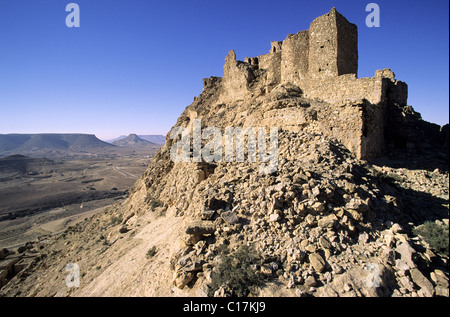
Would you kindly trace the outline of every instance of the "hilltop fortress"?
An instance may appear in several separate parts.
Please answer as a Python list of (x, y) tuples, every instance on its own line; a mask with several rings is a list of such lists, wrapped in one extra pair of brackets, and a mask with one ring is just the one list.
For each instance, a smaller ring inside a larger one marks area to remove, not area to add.
[[(414, 148), (417, 140), (417, 119), (421, 121), (419, 125), (426, 125), (425, 129), (427, 138), (442, 139), (440, 126), (426, 123), (420, 119), (420, 115), (407, 106), (408, 88), (406, 83), (395, 79), (394, 73), (389, 69), (377, 70), (372, 78), (357, 78), (358, 64), (358, 33), (356, 25), (351, 23), (333, 7), (328, 13), (315, 19), (308, 30), (288, 35), (284, 41), (272, 41), (270, 53), (255, 57), (246, 57), (244, 61), (238, 61), (233, 50), (229, 52), (225, 59), (223, 78), (217, 77), (203, 79), (204, 93), (210, 95), (213, 88), (219, 93), (218, 104), (227, 104), (267, 96), (275, 89), (288, 89), (288, 97), (298, 97), (323, 103), (321, 107), (313, 107), (314, 113), (304, 120), (299, 117), (304, 109), (286, 109), (282, 119), (279, 111), (272, 117), (266, 113), (264, 122), (271, 126), (288, 126), (295, 130), (314, 123), (321, 132), (338, 139), (353, 153), (359, 158), (367, 159), (376, 157), (383, 153), (387, 141), (402, 147)], [(242, 125), (247, 126), (255, 122), (251, 117)], [(291, 108), (294, 104), (285, 103), (282, 107)]]

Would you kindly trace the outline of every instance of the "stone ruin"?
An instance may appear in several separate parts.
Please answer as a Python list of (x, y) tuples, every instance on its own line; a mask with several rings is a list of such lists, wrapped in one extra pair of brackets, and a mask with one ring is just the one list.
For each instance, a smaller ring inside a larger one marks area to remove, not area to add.
[[(328, 110), (316, 119), (321, 127), (321, 132), (340, 141), (359, 159), (372, 159), (384, 153), (387, 144), (419, 151), (424, 139), (448, 146), (448, 125), (442, 129), (439, 125), (426, 122), (407, 104), (408, 90), (407, 84), (395, 79), (394, 73), (389, 69), (377, 70), (372, 78), (358, 78), (358, 33), (357, 26), (351, 23), (333, 7), (328, 13), (317, 18), (311, 23), (309, 29), (295, 34), (289, 34), (284, 41), (271, 41), (270, 53), (254, 57), (246, 57), (244, 62), (236, 60), (235, 50), (230, 51), (225, 59), (223, 78), (217, 77), (203, 79), (204, 92), (212, 87), (219, 88), (221, 96), (218, 101), (224, 103), (267, 95), (276, 87), (288, 85), (297, 86), (301, 91), (301, 97), (326, 103)], [(277, 125), (276, 120), (272, 120), (271, 125)]]

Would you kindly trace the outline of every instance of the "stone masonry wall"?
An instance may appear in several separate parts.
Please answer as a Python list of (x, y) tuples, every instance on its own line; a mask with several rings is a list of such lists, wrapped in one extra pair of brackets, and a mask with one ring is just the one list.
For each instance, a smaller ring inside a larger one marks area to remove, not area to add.
[[(270, 89), (278, 84), (289, 83), (297, 84), (306, 89), (311, 90), (310, 94), (315, 95), (315, 91), (320, 90), (320, 85), (335, 85), (339, 86), (347, 84), (352, 78), (356, 79), (358, 64), (357, 29), (355, 25), (349, 22), (333, 8), (330, 12), (315, 19), (311, 24), (309, 30), (301, 31), (296, 34), (291, 34), (283, 41), (272, 41), (270, 53), (256, 57), (246, 57), (245, 64), (252, 69), (260, 69), (265, 71), (266, 86)], [(235, 54), (234, 58), (227, 55), (227, 61), (224, 68), (224, 77), (231, 78), (231, 74), (249, 79), (248, 71), (245, 67), (241, 67), (242, 75), (237, 74), (235, 66), (229, 66), (235, 63)], [(380, 88), (369, 80), (364, 80), (356, 84), (363, 89), (359, 92), (357, 86), (353, 89), (358, 97), (352, 97), (352, 99), (360, 99), (368, 93), (373, 94), (369, 89)], [(340, 75), (352, 74), (355, 76), (340, 78)], [(240, 89), (240, 83), (238, 87), (231, 85), (229, 89)], [(230, 67), (234, 67), (234, 71), (230, 71)], [(374, 101), (374, 95), (369, 98)], [(337, 80), (337, 83), (332, 82)]]
[(384, 106), (381, 104), (374, 105), (366, 101), (359, 101), (361, 102), (337, 105), (333, 104), (321, 107), (317, 109), (317, 130), (324, 134), (337, 139), (351, 152), (357, 157), (361, 159), (365, 159), (375, 157), (381, 154), (384, 149), (384, 127), (383, 122), (384, 110)]
[(309, 75), (313, 78), (321, 78), (334, 77), (345, 74), (357, 74), (358, 66), (357, 26), (349, 22), (333, 8), (330, 12), (317, 18), (311, 23), (309, 31)]
[(308, 75), (309, 51), (309, 30), (301, 31), (296, 34), (291, 34), (283, 41), (281, 57), (281, 82), (290, 82), (298, 85), (301, 80), (306, 79)]
[(236, 100), (244, 98), (249, 92), (249, 83), (254, 79), (254, 75), (251, 68), (249, 64), (236, 60), (236, 55), (233, 49), (228, 54), (225, 59), (224, 72), (222, 83), (224, 92), (227, 96), (227, 98)]
[(258, 56), (259, 68), (266, 70), (266, 82), (267, 86), (274, 86), (280, 83), (281, 79), (281, 71), (282, 49), (282, 42), (272, 41), (271, 44), (271, 49), (269, 53), (264, 55)]
[(313, 79), (303, 80), (300, 85), (302, 88), (305, 97), (313, 99), (319, 99), (330, 103), (357, 102), (364, 99), (373, 104), (377, 104), (383, 102), (388, 99), (401, 105), (406, 105), (407, 101), (407, 87), (406, 83), (396, 80), (393, 72), (387, 69), (376, 71), (375, 77), (361, 78), (357, 79), (355, 74), (347, 74), (331, 78)]
[(353, 102), (357, 102), (363, 99), (367, 99), (372, 103), (377, 103), (381, 101), (381, 80), (377, 80), (374, 78), (365, 78), (357, 79), (355, 75), (349, 74), (333, 78), (323, 79), (319, 79), (303, 81), (301, 85), (305, 97), (313, 99), (318, 99), (332, 103)]
[(331, 12), (317, 18), (310, 24), (309, 35), (309, 64), (308, 73), (311, 78), (317, 78), (336, 77), (338, 74), (337, 59), (338, 44), (337, 39), (337, 26), (334, 18), (334, 14)]
[(335, 10), (330, 11), (335, 15), (337, 31), (337, 41), (338, 45), (337, 52), (337, 63), (338, 75), (349, 74), (357, 74), (358, 70), (358, 31), (356, 25), (351, 23), (343, 16)]
[(351, 152), (356, 156), (360, 158), (364, 158), (364, 153), (361, 153), (362, 147), (361, 141), (363, 130), (362, 132), (363, 113), (361, 104), (351, 105), (353, 104), (344, 104), (340, 105), (331, 105), (323, 107), (317, 112), (317, 126), (318, 132), (320, 132), (337, 139)]

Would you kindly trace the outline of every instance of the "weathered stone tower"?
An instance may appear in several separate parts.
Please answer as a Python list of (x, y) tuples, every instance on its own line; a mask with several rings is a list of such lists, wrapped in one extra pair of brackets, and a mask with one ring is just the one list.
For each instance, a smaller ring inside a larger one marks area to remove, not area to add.
[(309, 31), (309, 59), (308, 72), (311, 77), (332, 77), (347, 74), (357, 74), (358, 68), (358, 38), (357, 27), (350, 22), (333, 8), (330, 12), (317, 18), (311, 23)]

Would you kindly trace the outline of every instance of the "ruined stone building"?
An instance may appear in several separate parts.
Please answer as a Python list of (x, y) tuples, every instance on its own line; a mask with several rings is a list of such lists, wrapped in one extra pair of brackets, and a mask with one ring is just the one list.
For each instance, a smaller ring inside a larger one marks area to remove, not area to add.
[[(311, 23), (309, 29), (295, 34), (289, 34), (284, 41), (271, 41), (270, 53), (255, 57), (246, 57), (244, 62), (236, 60), (236, 54), (232, 49), (226, 57), (223, 78), (215, 77), (204, 79), (204, 92), (213, 86), (220, 87), (220, 97), (218, 102), (224, 104), (241, 100), (255, 99), (268, 94), (277, 87), (290, 85), (298, 87), (301, 91), (301, 97), (310, 100), (320, 101), (325, 105), (318, 109), (313, 121), (320, 125), (322, 132), (338, 139), (359, 158), (373, 158), (383, 153), (387, 141), (400, 146), (414, 148), (414, 143), (421, 136), (417, 136), (417, 124), (426, 130), (420, 132), (435, 139), (440, 139), (440, 126), (427, 123), (421, 120), (420, 115), (407, 106), (408, 88), (406, 83), (395, 79), (394, 73), (389, 69), (377, 70), (372, 78), (358, 78), (358, 33), (357, 26), (351, 23), (333, 7), (328, 13), (317, 18)], [(285, 122), (279, 122), (274, 118), (266, 121), (272, 125), (286, 126)], [(293, 117), (299, 117), (297, 112)]]

